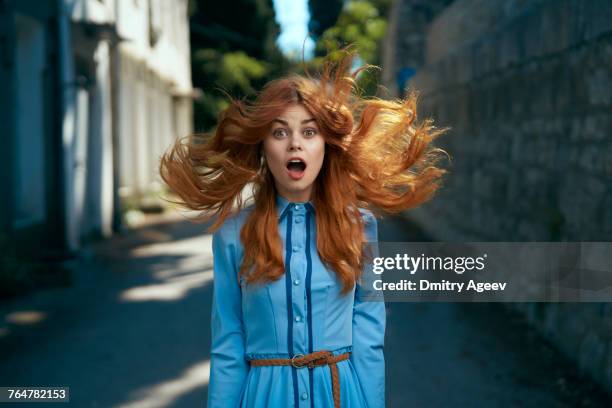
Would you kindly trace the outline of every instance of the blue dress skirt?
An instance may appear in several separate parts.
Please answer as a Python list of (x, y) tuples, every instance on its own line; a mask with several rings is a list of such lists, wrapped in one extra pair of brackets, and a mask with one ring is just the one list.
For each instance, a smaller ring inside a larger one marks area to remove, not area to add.
[[(211, 365), (207, 404), (209, 408), (223, 407), (263, 408), (272, 407), (334, 407), (330, 366), (298, 368), (290, 366), (250, 366), (248, 360), (264, 358), (290, 358), (297, 354), (306, 354), (326, 349), (336, 355), (351, 351), (350, 359), (338, 362), (341, 406), (353, 408), (377, 408), (385, 406), (385, 368), (383, 351), (386, 316), (384, 301), (365, 301), (362, 296), (367, 290), (359, 284), (345, 296), (341, 294), (342, 285), (333, 271), (323, 266), (316, 249), (316, 210), (311, 202), (294, 203), (277, 194), (276, 200), (279, 223), (279, 231), (284, 247), (285, 276), (277, 281), (262, 285), (247, 285), (243, 278), (239, 283), (237, 277), (243, 254), (240, 231), (252, 206), (227, 219), (213, 235), (214, 281), (211, 320), (212, 324)], [(368, 242), (377, 241), (377, 221), (369, 211), (362, 209)]]

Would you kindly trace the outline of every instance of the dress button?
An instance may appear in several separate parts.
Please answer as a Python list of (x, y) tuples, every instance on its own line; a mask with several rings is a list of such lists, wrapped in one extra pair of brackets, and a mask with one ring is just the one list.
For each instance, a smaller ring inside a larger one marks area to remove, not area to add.
[(301, 223), (303, 221), (303, 217), (299, 216), (298, 215), (295, 219), (296, 224), (297, 223)]
[(296, 322), (300, 322), (301, 321), (301, 317), (300, 316), (296, 316), (295, 319)]
[(294, 246), (292, 250), (294, 251), (292, 252), (297, 252), (301, 249), (300, 248), (299, 246)]
[(303, 394), (302, 392), (301, 399), (304, 400), (308, 399), (308, 395), (305, 391)]
[(302, 207), (302, 206), (301, 204), (297, 204), (296, 203), (295, 208), (297, 211), (301, 211)]
[(296, 286), (300, 284), (300, 280), (299, 279), (295, 279), (293, 283), (295, 284), (293, 285), (297, 285)]

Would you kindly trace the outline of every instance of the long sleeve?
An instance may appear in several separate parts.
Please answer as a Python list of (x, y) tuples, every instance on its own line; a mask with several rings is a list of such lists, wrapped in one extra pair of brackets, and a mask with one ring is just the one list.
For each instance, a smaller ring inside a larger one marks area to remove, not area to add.
[(211, 317), (211, 365), (207, 404), (208, 408), (220, 408), (237, 407), (241, 401), (244, 383), (249, 370), (248, 363), (244, 357), (245, 347), (244, 327), (242, 318), (241, 289), (237, 280), (238, 268), (236, 257), (236, 247), (237, 239), (236, 222), (234, 218), (229, 218), (213, 235), (212, 245), (213, 253), (214, 284)]
[[(366, 398), (366, 407), (371, 408), (385, 407), (385, 376), (384, 343), (386, 320), (386, 309), (380, 293), (373, 295), (380, 300), (372, 301), (366, 301), (362, 298), (373, 290), (366, 285), (362, 286), (359, 281), (356, 287), (353, 314), (353, 351), (351, 355), (351, 360), (355, 369)], [(365, 229), (367, 240), (374, 243), (378, 242), (377, 223), (373, 215), (369, 211), (363, 216), (366, 222)], [(373, 256), (378, 256), (378, 244), (372, 244)]]

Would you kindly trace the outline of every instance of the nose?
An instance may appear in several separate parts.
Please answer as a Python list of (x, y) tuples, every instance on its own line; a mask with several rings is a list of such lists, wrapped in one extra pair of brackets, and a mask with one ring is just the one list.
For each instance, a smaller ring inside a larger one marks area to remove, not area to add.
[(289, 150), (291, 151), (302, 150), (301, 141), (299, 137), (294, 134), (290, 139)]

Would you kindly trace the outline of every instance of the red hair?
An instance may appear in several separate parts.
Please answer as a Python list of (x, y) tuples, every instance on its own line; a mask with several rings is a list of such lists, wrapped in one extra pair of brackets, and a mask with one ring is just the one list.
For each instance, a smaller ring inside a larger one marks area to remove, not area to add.
[(217, 218), (208, 231), (216, 231), (237, 206), (239, 210), (244, 207), (242, 192), (247, 184), (253, 185), (254, 207), (239, 234), (245, 250), (239, 276), (245, 275), (247, 282), (268, 282), (278, 279), (285, 274), (275, 201), (276, 189), (272, 175), (262, 158), (262, 141), (270, 130), (271, 124), (290, 104), (300, 103), (313, 115), (326, 142), (326, 151), (322, 168), (313, 186), (312, 200), (316, 210), (317, 248), (321, 260), (334, 270), (343, 285), (343, 293), (350, 291), (360, 276), (363, 265), (364, 224), (358, 208), (370, 209), (377, 217), (381, 212), (394, 213), (416, 207), (430, 199), (439, 187), (446, 170), (434, 166), (443, 150), (431, 147), (430, 143), (447, 129), (435, 129), (430, 118), (418, 124), (416, 112), (417, 96), (413, 91), (405, 99), (385, 100), (377, 98), (363, 99), (355, 93), (357, 75), (365, 66), (350, 74), (353, 54), (345, 51), (337, 64), (327, 60), (318, 78), (293, 74), (268, 82), (258, 94), (254, 103), (230, 99), (230, 106), (219, 115), (219, 121), (215, 131), (203, 139), (198, 134), (179, 139), (160, 160), (160, 174), (164, 181), (183, 200), (176, 203), (193, 210), (201, 211), (200, 221)]

